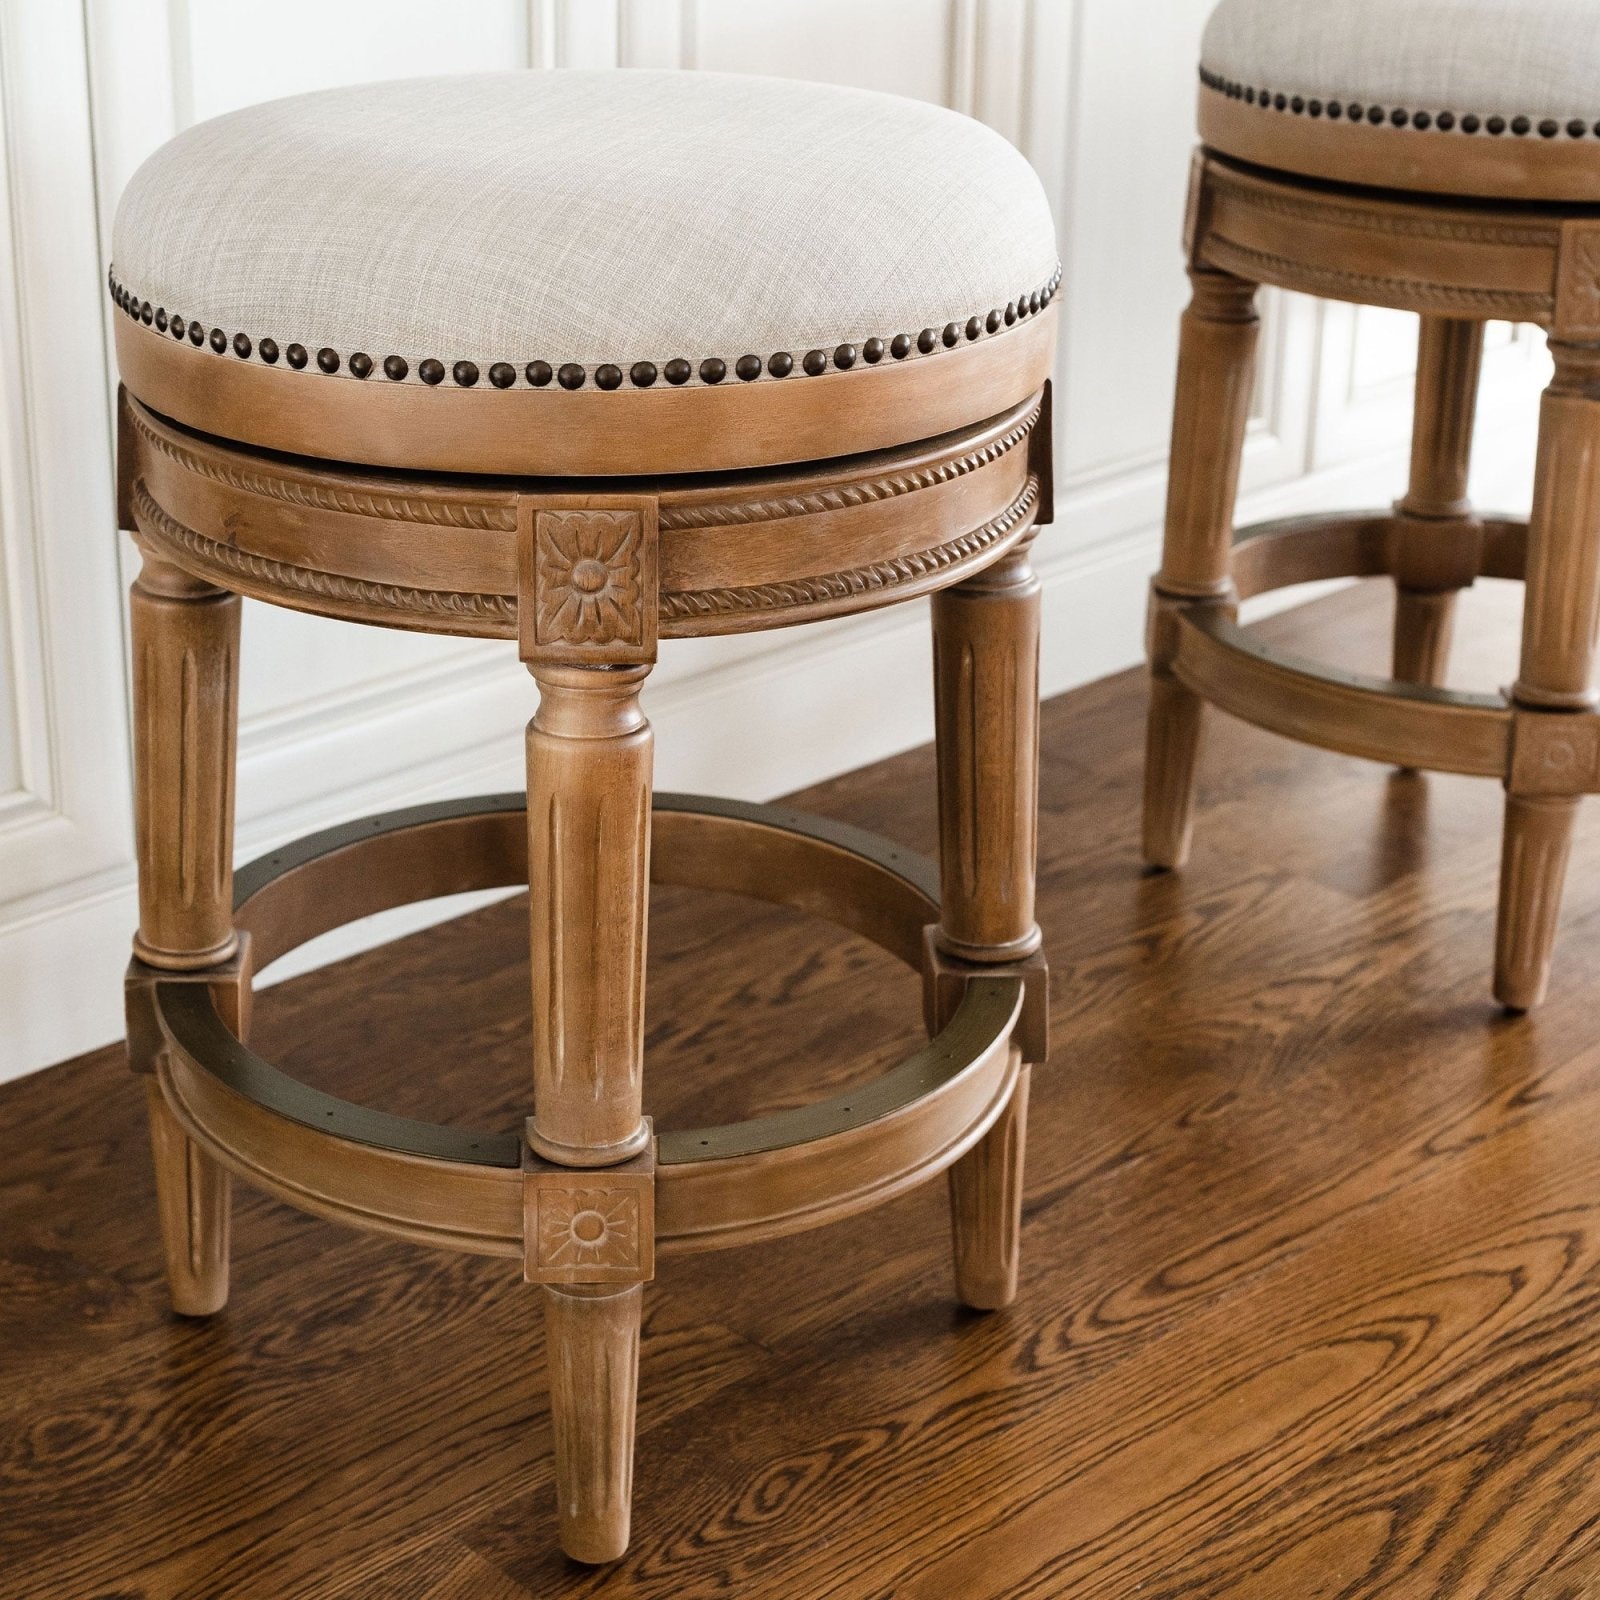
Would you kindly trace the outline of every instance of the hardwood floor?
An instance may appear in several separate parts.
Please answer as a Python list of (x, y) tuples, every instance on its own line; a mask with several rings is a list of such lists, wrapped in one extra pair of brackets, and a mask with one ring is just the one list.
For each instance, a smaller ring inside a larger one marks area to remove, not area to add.
[[(1500, 791), (1482, 780), (1395, 775), (1213, 719), (1193, 865), (1178, 876), (1142, 876), (1136, 859), (1143, 682), (1132, 673), (1052, 702), (1045, 719), (1042, 917), (1053, 968), (1055, 1059), (1035, 1074), (1021, 1297), (1012, 1311), (980, 1317), (952, 1305), (942, 1184), (784, 1245), (669, 1262), (647, 1294), (634, 1548), (615, 1570), (586, 1572), (556, 1556), (539, 1303), (509, 1264), (436, 1254), (357, 1237), (245, 1193), (237, 1204), (233, 1301), (210, 1325), (166, 1313), (138, 1088), (110, 1050), (0, 1089), (0, 1595), (29, 1599), (524, 1600), (531, 1596), (939, 1597), (1574, 1600), (1600, 1592), (1600, 839), (1593, 807), (1581, 822), (1550, 1002), (1514, 1021), (1488, 1003)], [(886, 1064), (915, 1041), (916, 982), (884, 956), (799, 918), (718, 898), (662, 895), (652, 929), (648, 1107), (661, 1124), (786, 1106)], [(257, 1043), (307, 1080), (393, 1110), (503, 1126), (526, 1108), (525, 913), (513, 901), (265, 993)], [(930, 848), (935, 837), (931, 754), (924, 749), (820, 787), (801, 802)], [(1370, 586), (1265, 625), (1279, 638), (1354, 666), (1381, 662), (1389, 601)], [(1489, 586), (1468, 598), (1454, 681), (1507, 682), (1514, 654), (1514, 596)]]

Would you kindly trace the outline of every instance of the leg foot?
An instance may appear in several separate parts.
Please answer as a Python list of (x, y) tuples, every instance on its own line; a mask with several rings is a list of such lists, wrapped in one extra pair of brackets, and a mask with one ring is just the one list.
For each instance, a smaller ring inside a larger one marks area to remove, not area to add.
[(544, 1288), (561, 1544), (574, 1560), (594, 1564), (615, 1561), (625, 1552), (629, 1539), (642, 1286), (632, 1285), (618, 1290), (580, 1286)]
[(1168, 869), (1181, 867), (1188, 858), (1192, 834), (1195, 779), (1204, 713), (1204, 702), (1168, 673), (1158, 670), (1151, 673), (1143, 807), (1143, 856), (1150, 866)]
[(957, 1294), (962, 1303), (976, 1310), (995, 1310), (1010, 1304), (1017, 1291), (1024, 1155), (1030, 1070), (1024, 1066), (1005, 1110), (982, 1139), (948, 1171)]
[(1507, 796), (1497, 925), (1494, 994), (1498, 1003), (1519, 1012), (1536, 1006), (1545, 995), (1578, 800), (1576, 796)]
[(1453, 630), (1456, 590), (1424, 591), (1396, 587), (1391, 674), (1397, 681), (1426, 686), (1442, 686), (1445, 680)]
[(173, 1115), (155, 1078), (146, 1079), (148, 1114), (156, 1177), (158, 1207), (172, 1307), (180, 1315), (203, 1318), (223, 1308), (228, 1297), (231, 1175), (190, 1139)]

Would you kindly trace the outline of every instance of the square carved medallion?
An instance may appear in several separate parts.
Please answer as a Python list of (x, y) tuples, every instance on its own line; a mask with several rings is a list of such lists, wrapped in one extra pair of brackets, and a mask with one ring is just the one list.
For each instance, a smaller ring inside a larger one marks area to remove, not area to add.
[(530, 1282), (561, 1284), (637, 1283), (652, 1279), (654, 1266), (654, 1147), (643, 1155), (611, 1168), (570, 1169), (546, 1161), (524, 1149), (524, 1236), (525, 1278)]
[(655, 659), (658, 629), (657, 509), (654, 497), (528, 497), (519, 504), (519, 640), (523, 660), (597, 664), (645, 664)]

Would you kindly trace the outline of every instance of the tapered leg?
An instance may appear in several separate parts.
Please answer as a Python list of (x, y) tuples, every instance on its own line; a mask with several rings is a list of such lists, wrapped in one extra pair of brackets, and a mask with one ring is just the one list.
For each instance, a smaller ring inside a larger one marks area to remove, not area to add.
[(1451, 640), (1456, 594), (1475, 573), (1477, 557), (1467, 486), (1483, 338), (1483, 323), (1424, 315), (1420, 327), (1409, 487), (1396, 509), (1398, 524), (1394, 558), (1396, 597), (1393, 643), (1393, 676), (1400, 681), (1436, 686), (1444, 682)]
[(205, 1316), (222, 1309), (228, 1297), (231, 1218), (231, 1175), (188, 1138), (167, 1104), (159, 1082), (152, 1076), (145, 1078), (151, 1144), (157, 1178), (157, 1199), (169, 1290), (174, 1311), (186, 1316)]
[(586, 1563), (616, 1560), (628, 1545), (642, 1279), (649, 1276), (648, 1182), (629, 1189), (615, 1170), (648, 1152), (651, 1128), (641, 1115), (645, 944), (648, 899), (652, 736), (637, 699), (647, 666), (577, 667), (534, 665), (542, 700), (528, 732), (528, 822), (534, 1019), (535, 1110), (527, 1128), (530, 1159), (543, 1165), (530, 1232), (529, 1277), (544, 1283), (561, 1539), (567, 1554)]
[[(233, 787), (235, 758), (239, 599), (148, 556), (131, 595), (136, 836), (139, 868), (140, 925), (134, 944), (136, 965), (145, 975), (228, 970), (222, 986), (232, 990), (235, 1026), (243, 1029), (248, 980), (235, 958), (239, 943), (232, 924)], [(159, 1210), (173, 1306), (181, 1314), (203, 1316), (222, 1308), (228, 1288), (229, 1176), (178, 1126), (152, 1075), (147, 1091)], [(130, 982), (130, 1065), (153, 1075), (160, 1043), (151, 1028), (134, 1022), (138, 979)]]
[(583, 1562), (604, 1563), (621, 1557), (629, 1541), (642, 1288), (638, 1284), (619, 1288), (545, 1286), (544, 1293), (561, 1544), (570, 1557)]
[[(1514, 744), (1531, 749), (1539, 733), (1553, 733), (1560, 748), (1563, 720), (1595, 708), (1594, 663), (1596, 628), (1600, 621), (1600, 346), (1551, 340), (1556, 371), (1542, 399), (1534, 500), (1529, 529), (1520, 667), (1512, 693), (1521, 721)], [(1574, 789), (1566, 794), (1535, 771), (1521, 771), (1514, 756), (1506, 807), (1496, 945), (1495, 997), (1506, 1007), (1521, 1011), (1538, 1003), (1545, 993), (1576, 809), (1580, 763), (1569, 761)]]
[[(1040, 946), (1034, 906), (1037, 841), (1039, 584), (1023, 547), (974, 577), (933, 597), (942, 882), (941, 920), (934, 937), (938, 956), (982, 970), (1029, 960)], [(977, 1144), (949, 1169), (957, 1295), (968, 1306), (988, 1310), (1009, 1304), (1016, 1291), (1028, 1078), (1025, 1064), (1006, 1108)], [(1043, 982), (1042, 968), (1036, 968), (1030, 981)]]
[(1234, 507), (1253, 380), (1258, 321), (1254, 303), (1256, 285), (1222, 272), (1191, 270), (1192, 299), (1182, 318), (1162, 566), (1153, 584), (1148, 641), (1153, 686), (1147, 726), (1143, 842), (1145, 860), (1158, 867), (1177, 867), (1187, 858), (1192, 828), (1194, 779), (1202, 720), (1202, 702), (1172, 674), (1176, 611), (1188, 605), (1232, 605), (1233, 589), (1229, 573)]

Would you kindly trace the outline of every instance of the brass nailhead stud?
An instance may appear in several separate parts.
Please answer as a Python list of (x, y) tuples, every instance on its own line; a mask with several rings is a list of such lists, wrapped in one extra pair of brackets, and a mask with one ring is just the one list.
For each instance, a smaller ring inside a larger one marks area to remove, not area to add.
[(308, 356), (305, 347), (298, 343), (292, 343), (287, 347), (286, 358), (290, 367), (296, 370), (303, 369), (307, 364)]
[(477, 383), (479, 376), (479, 369), (475, 363), (465, 360), (455, 362), (452, 369), (452, 377), (458, 386), (469, 388)]
[(656, 381), (658, 374), (657, 369), (654, 364), (646, 361), (636, 362), (631, 368), (629, 376), (632, 383), (637, 387), (646, 388), (653, 386)]
[(359, 379), (365, 379), (371, 374), (374, 364), (370, 355), (359, 351), (351, 354), (348, 365), (352, 374)]
[(941, 337), (944, 345), (948, 348), (953, 347), (959, 342), (961, 335), (961, 328), (955, 321), (946, 324)]
[(274, 340), (269, 337), (260, 340), (257, 349), (260, 358), (269, 365), (276, 364), (279, 358), (279, 347)]
[(725, 377), (727, 369), (724, 361), (718, 358), (707, 358), (701, 362), (699, 371), (702, 381), (710, 385), (720, 384)]
[(393, 381), (400, 381), (405, 379), (409, 371), (409, 366), (405, 359), (398, 355), (389, 355), (384, 359), (383, 370), (386, 377)]
[(905, 358), (911, 350), (913, 341), (909, 335), (902, 333), (894, 337), (890, 345), (890, 352), (894, 359), (901, 360)]
[(967, 322), (965, 326), (965, 336), (970, 342), (978, 339), (984, 329), (981, 319), (974, 314)]
[(541, 360), (529, 362), (525, 370), (525, 375), (529, 384), (535, 387), (545, 387), (551, 382), (554, 375), (553, 369), (549, 363)]
[(925, 328), (919, 334), (917, 340), (917, 349), (924, 354), (932, 353), (938, 341), (938, 334), (932, 328)]
[(1013, 325), (1017, 319), (1017, 307), (1015, 302), (1008, 302), (1003, 313), (1003, 321), (1008, 326)]
[(807, 352), (802, 363), (804, 371), (809, 375), (820, 375), (825, 371), (828, 363), (828, 358), (825, 352), (819, 349), (814, 349)]
[(666, 363), (663, 369), (663, 374), (669, 383), (675, 385), (680, 385), (688, 381), (692, 374), (692, 369), (689, 362), (683, 358), (673, 358)]
[(840, 370), (848, 370), (854, 366), (857, 355), (856, 347), (846, 342), (836, 347), (833, 353), (833, 360), (836, 367)]
[(607, 391), (613, 391), (620, 387), (623, 381), (623, 373), (618, 365), (607, 363), (596, 368), (595, 381), (598, 388)]
[(252, 342), (248, 336), (241, 332), (236, 334), (232, 342), (235, 353), (240, 359), (248, 359), (252, 352)]
[(770, 374), (777, 378), (787, 377), (793, 370), (794, 363), (792, 355), (788, 352), (776, 352), (768, 358), (767, 367)]
[(885, 343), (881, 338), (873, 337), (864, 342), (862, 349), (863, 359), (869, 364), (876, 364), (880, 362), (885, 352)]
[(445, 369), (443, 363), (436, 358), (426, 358), (417, 365), (418, 376), (426, 385), (435, 386), (442, 382), (445, 375)]
[(575, 363), (565, 363), (558, 369), (557, 379), (561, 387), (570, 391), (574, 391), (582, 387), (586, 379), (586, 372), (583, 366)]
[(985, 320), (986, 330), (991, 334), (996, 332), (1001, 326), (1003, 321), (1002, 312), (997, 309), (989, 311)]
[(763, 364), (761, 358), (753, 354), (747, 354), (740, 357), (735, 366), (735, 372), (739, 379), (747, 382), (752, 381), (760, 376), (763, 369)]
[(221, 354), (228, 349), (228, 339), (226, 333), (221, 328), (213, 328), (209, 336), (209, 343), (214, 352)]
[(317, 351), (317, 363), (320, 370), (325, 373), (330, 374), (337, 372), (340, 365), (340, 358), (337, 352), (330, 347), (323, 347)]
[(498, 362), (491, 365), (488, 372), (488, 377), (491, 384), (498, 389), (504, 389), (512, 386), (516, 380), (516, 370), (511, 364), (504, 362)]

